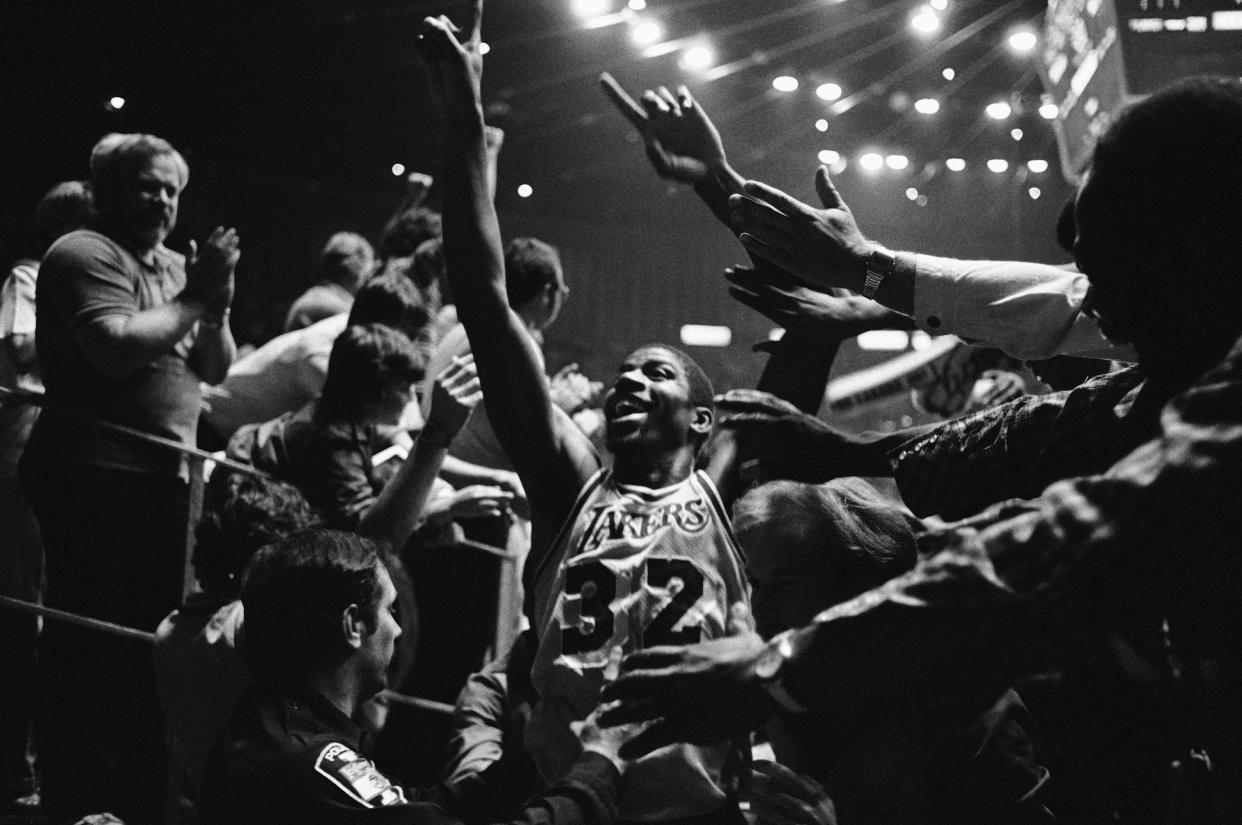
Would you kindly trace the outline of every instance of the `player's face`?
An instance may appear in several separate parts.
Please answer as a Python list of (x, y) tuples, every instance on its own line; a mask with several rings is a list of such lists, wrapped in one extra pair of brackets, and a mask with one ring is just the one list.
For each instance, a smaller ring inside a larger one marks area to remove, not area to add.
[(179, 167), (171, 155), (156, 155), (134, 176), (122, 185), (117, 209), (121, 229), (132, 242), (144, 249), (153, 248), (162, 242), (172, 230), (176, 222), (182, 181)]
[(1124, 289), (1125, 278), (1133, 264), (1129, 263), (1135, 244), (1128, 235), (1119, 243), (1117, 222), (1104, 183), (1093, 174), (1089, 174), (1076, 199), (1074, 212), (1076, 234), (1073, 251), (1078, 269), (1087, 275), (1091, 285), (1083, 305), (1083, 311), (1095, 317), (1104, 335), (1118, 344), (1133, 340), (1119, 298), (1119, 290)]
[(380, 564), (378, 568), (381, 590), (375, 628), (365, 641), (363, 647), (365, 667), (365, 678), (373, 692), (381, 691), (387, 684), (387, 672), (395, 651), (395, 642), (402, 632), (395, 613), (397, 593), (392, 579), (385, 566)]
[(605, 431), (607, 447), (614, 451), (633, 445), (647, 445), (675, 447), (687, 443), (696, 411), (690, 399), (690, 387), (684, 368), (673, 354), (658, 346), (636, 350), (619, 367), (612, 386), (604, 398)]

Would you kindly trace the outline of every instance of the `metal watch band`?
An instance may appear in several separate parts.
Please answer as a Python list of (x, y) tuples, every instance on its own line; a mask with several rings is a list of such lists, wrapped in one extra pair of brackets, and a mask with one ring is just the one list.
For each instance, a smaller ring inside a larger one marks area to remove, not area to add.
[(866, 263), (866, 277), (862, 293), (864, 298), (873, 299), (878, 289), (886, 277), (892, 274), (898, 264), (895, 254), (878, 247), (868, 256)]

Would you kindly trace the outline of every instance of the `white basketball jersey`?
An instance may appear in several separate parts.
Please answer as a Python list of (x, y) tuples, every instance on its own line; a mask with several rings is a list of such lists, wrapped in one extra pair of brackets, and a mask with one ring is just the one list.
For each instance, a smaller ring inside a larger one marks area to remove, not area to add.
[[(532, 668), (532, 681), (540, 696), (527, 726), (525, 742), (547, 782), (563, 776), (582, 749), (569, 724), (585, 718), (597, 705), (610, 650), (619, 644), (626, 653), (660, 645), (683, 645), (725, 636), (730, 605), (750, 600), (742, 559), (730, 529), (728, 517), (711, 480), (701, 471), (676, 484), (656, 490), (618, 483), (603, 469), (586, 484), (551, 551), (534, 577), (534, 615), (540, 643)], [(726, 791), (722, 773), (730, 748), (728, 742), (709, 746), (672, 745), (656, 751), (633, 764), (622, 782), (620, 820), (632, 822), (654, 822), (708, 813), (724, 803)]]

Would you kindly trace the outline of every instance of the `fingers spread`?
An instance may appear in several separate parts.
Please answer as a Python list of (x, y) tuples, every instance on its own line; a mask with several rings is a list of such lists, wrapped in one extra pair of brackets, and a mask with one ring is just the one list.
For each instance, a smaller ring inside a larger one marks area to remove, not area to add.
[(837, 189), (831, 180), (828, 170), (825, 166), (820, 166), (817, 171), (815, 181), (817, 193), (824, 207), (828, 209), (843, 209), (847, 208)]

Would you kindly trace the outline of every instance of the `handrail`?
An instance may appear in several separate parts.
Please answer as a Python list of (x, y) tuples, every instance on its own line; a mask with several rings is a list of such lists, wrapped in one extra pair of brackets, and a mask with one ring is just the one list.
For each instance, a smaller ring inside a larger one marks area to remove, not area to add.
[(6, 387), (0, 386), (0, 399), (12, 399), (18, 402), (38, 406), (51, 411), (57, 415), (74, 421), (96, 425), (104, 429), (129, 436), (146, 443), (174, 450), (184, 455), (212, 462), (232, 470), (264, 478), (270, 478), (269, 474), (253, 466), (240, 463), (228, 458), (185, 445), (177, 441), (111, 422), (67, 411), (57, 406), (47, 404), (45, 394), (26, 390), (16, 390)]

